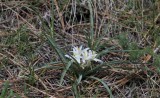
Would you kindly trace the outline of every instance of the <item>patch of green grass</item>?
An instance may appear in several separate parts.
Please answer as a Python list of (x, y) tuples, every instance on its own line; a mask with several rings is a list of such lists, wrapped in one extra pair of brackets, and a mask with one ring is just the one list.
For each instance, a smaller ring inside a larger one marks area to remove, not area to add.
[[(3, 79), (12, 80), (13, 78), (17, 81), (23, 80), (25, 85), (23, 94), (28, 97), (50, 97), (54, 94), (56, 97), (73, 96), (77, 98), (88, 97), (103, 97), (103, 95), (112, 98), (131, 97), (152, 97), (159, 96), (156, 90), (159, 85), (159, 74), (160, 70), (159, 66), (160, 62), (159, 49), (158, 49), (160, 42), (159, 31), (160, 33), (159, 24), (159, 0), (112, 0), (108, 1), (102, 0), (95, 1), (91, 0), (65, 0), (52, 0), (48, 2), (44, 0), (28, 1), (22, 0), (17, 1), (9, 0), (12, 2), (4, 1), (1, 2), (0, 10), (1, 16), (0, 28), (1, 28), (8, 32), (14, 30), (13, 34), (6, 35), (0, 34), (0, 67), (0, 75)], [(93, 61), (89, 62), (90, 66), (82, 68), (81, 65), (65, 57), (66, 54), (68, 54), (72, 47), (83, 45), (85, 49), (88, 47), (92, 50), (96, 51), (97, 55), (96, 58), (100, 59), (104, 62), (102, 64)], [(18, 97), (17, 90), (11, 89), (9, 83), (6, 82), (1, 89), (0, 98), (7, 98)], [(20, 72), (24, 72), (24, 78), (20, 77)], [(155, 52), (156, 48), (159, 50)], [(12, 84), (17, 85), (16, 82)], [(3, 76), (5, 72), (6, 76)], [(137, 80), (134, 82), (131, 80)], [(128, 90), (130, 91), (128, 95)]]
[(9, 88), (9, 82), (7, 82), (9, 81), (5, 82), (3, 87), (1, 88), (3, 88), (0, 94), (0, 98), (13, 98), (14, 97), (19, 98), (21, 97), (16, 94), (16, 92), (15, 94), (13, 90)]

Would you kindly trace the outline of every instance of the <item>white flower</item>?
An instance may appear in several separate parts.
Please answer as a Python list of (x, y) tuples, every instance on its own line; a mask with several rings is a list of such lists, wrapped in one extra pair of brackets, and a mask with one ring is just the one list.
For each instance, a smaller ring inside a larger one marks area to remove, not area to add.
[[(78, 47), (73, 47), (73, 51), (70, 52), (73, 52), (73, 55), (72, 56), (69, 56), (69, 55), (65, 55), (67, 57), (73, 60), (75, 59), (79, 64), (81, 63), (81, 59), (82, 57), (81, 57), (81, 54), (82, 54), (82, 46), (81, 46), (79, 48)], [(73, 58), (75, 58), (73, 59)]]
[[(81, 62), (80, 62), (81, 57), (80, 56), (75, 56), (75, 57), (74, 56), (70, 56), (70, 55), (65, 55), (68, 58), (74, 61), (74, 59), (80, 64)], [(73, 58), (75, 58), (73, 59)]]
[(87, 62), (85, 61), (91, 61), (91, 60), (102, 63), (103, 61), (100, 60), (96, 58), (97, 55), (95, 51), (89, 50), (90, 51), (86, 50), (84, 52), (83, 50), (82, 57), (82, 62), (85, 63)]
[(73, 47), (73, 50), (71, 52), (74, 54), (70, 56), (71, 55), (65, 55), (66, 57), (74, 61), (76, 60), (77, 62), (83, 66), (84, 65), (89, 62), (93, 60), (94, 61), (102, 63), (103, 61), (100, 60), (96, 58), (97, 55), (95, 51), (93, 51), (88, 48), (82, 49), (82, 46), (78, 47)]
[[(85, 62), (89, 60), (93, 57), (92, 56), (88, 51), (88, 50), (84, 50), (82, 53), (82, 62), (85, 63), (87, 63)], [(89, 50), (89, 51), (90, 51), (91, 50)]]
[(78, 47), (80, 48), (76, 47), (73, 47), (73, 51), (71, 52), (73, 52), (73, 56), (80, 56), (82, 52), (82, 46)]

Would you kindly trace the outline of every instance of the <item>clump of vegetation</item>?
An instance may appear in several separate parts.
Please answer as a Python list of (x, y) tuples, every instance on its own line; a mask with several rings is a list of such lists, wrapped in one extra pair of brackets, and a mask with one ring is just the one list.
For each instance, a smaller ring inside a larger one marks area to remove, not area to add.
[(159, 54), (160, 50), (160, 39), (159, 35), (160, 29), (159, 25), (160, 19), (160, 4), (159, 0), (93, 0), (52, 0), (48, 1), (44, 0), (2, 0), (0, 3), (0, 77), (0, 98), (25, 97), (23, 98), (31, 97), (38, 98), (71, 97), (81, 98), (86, 97), (108, 97), (112, 98), (145, 97), (145, 98), (152, 97), (160, 97), (159, 90), (160, 58)]

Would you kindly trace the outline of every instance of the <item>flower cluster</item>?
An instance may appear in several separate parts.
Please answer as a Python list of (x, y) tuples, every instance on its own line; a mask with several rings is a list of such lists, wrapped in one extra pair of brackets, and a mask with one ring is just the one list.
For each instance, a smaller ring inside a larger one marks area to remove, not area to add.
[(88, 48), (83, 49), (81, 45), (80, 47), (73, 47), (73, 51), (70, 51), (74, 54), (70, 56), (71, 55), (65, 55), (66, 57), (74, 61), (76, 60), (76, 62), (79, 62), (77, 63), (84, 65), (82, 64), (86, 64), (86, 63), (91, 61), (91, 60), (102, 63), (102, 61), (96, 58), (97, 55), (95, 51), (93, 51)]

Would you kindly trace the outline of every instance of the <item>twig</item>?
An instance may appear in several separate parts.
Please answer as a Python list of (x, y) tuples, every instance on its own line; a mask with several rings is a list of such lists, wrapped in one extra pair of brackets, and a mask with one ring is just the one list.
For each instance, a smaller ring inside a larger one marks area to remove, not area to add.
[(60, 12), (57, 0), (54, 0), (54, 1), (56, 8), (56, 9), (58, 13), (58, 15), (60, 19), (63, 31), (65, 31), (64, 21), (63, 18), (62, 13)]
[(38, 91), (39, 92), (43, 93), (45, 95), (49, 96), (51, 98), (57, 98), (55, 96), (48, 94), (48, 93), (41, 90), (30, 85), (26, 83), (26, 85), (27, 85), (32, 88)]

